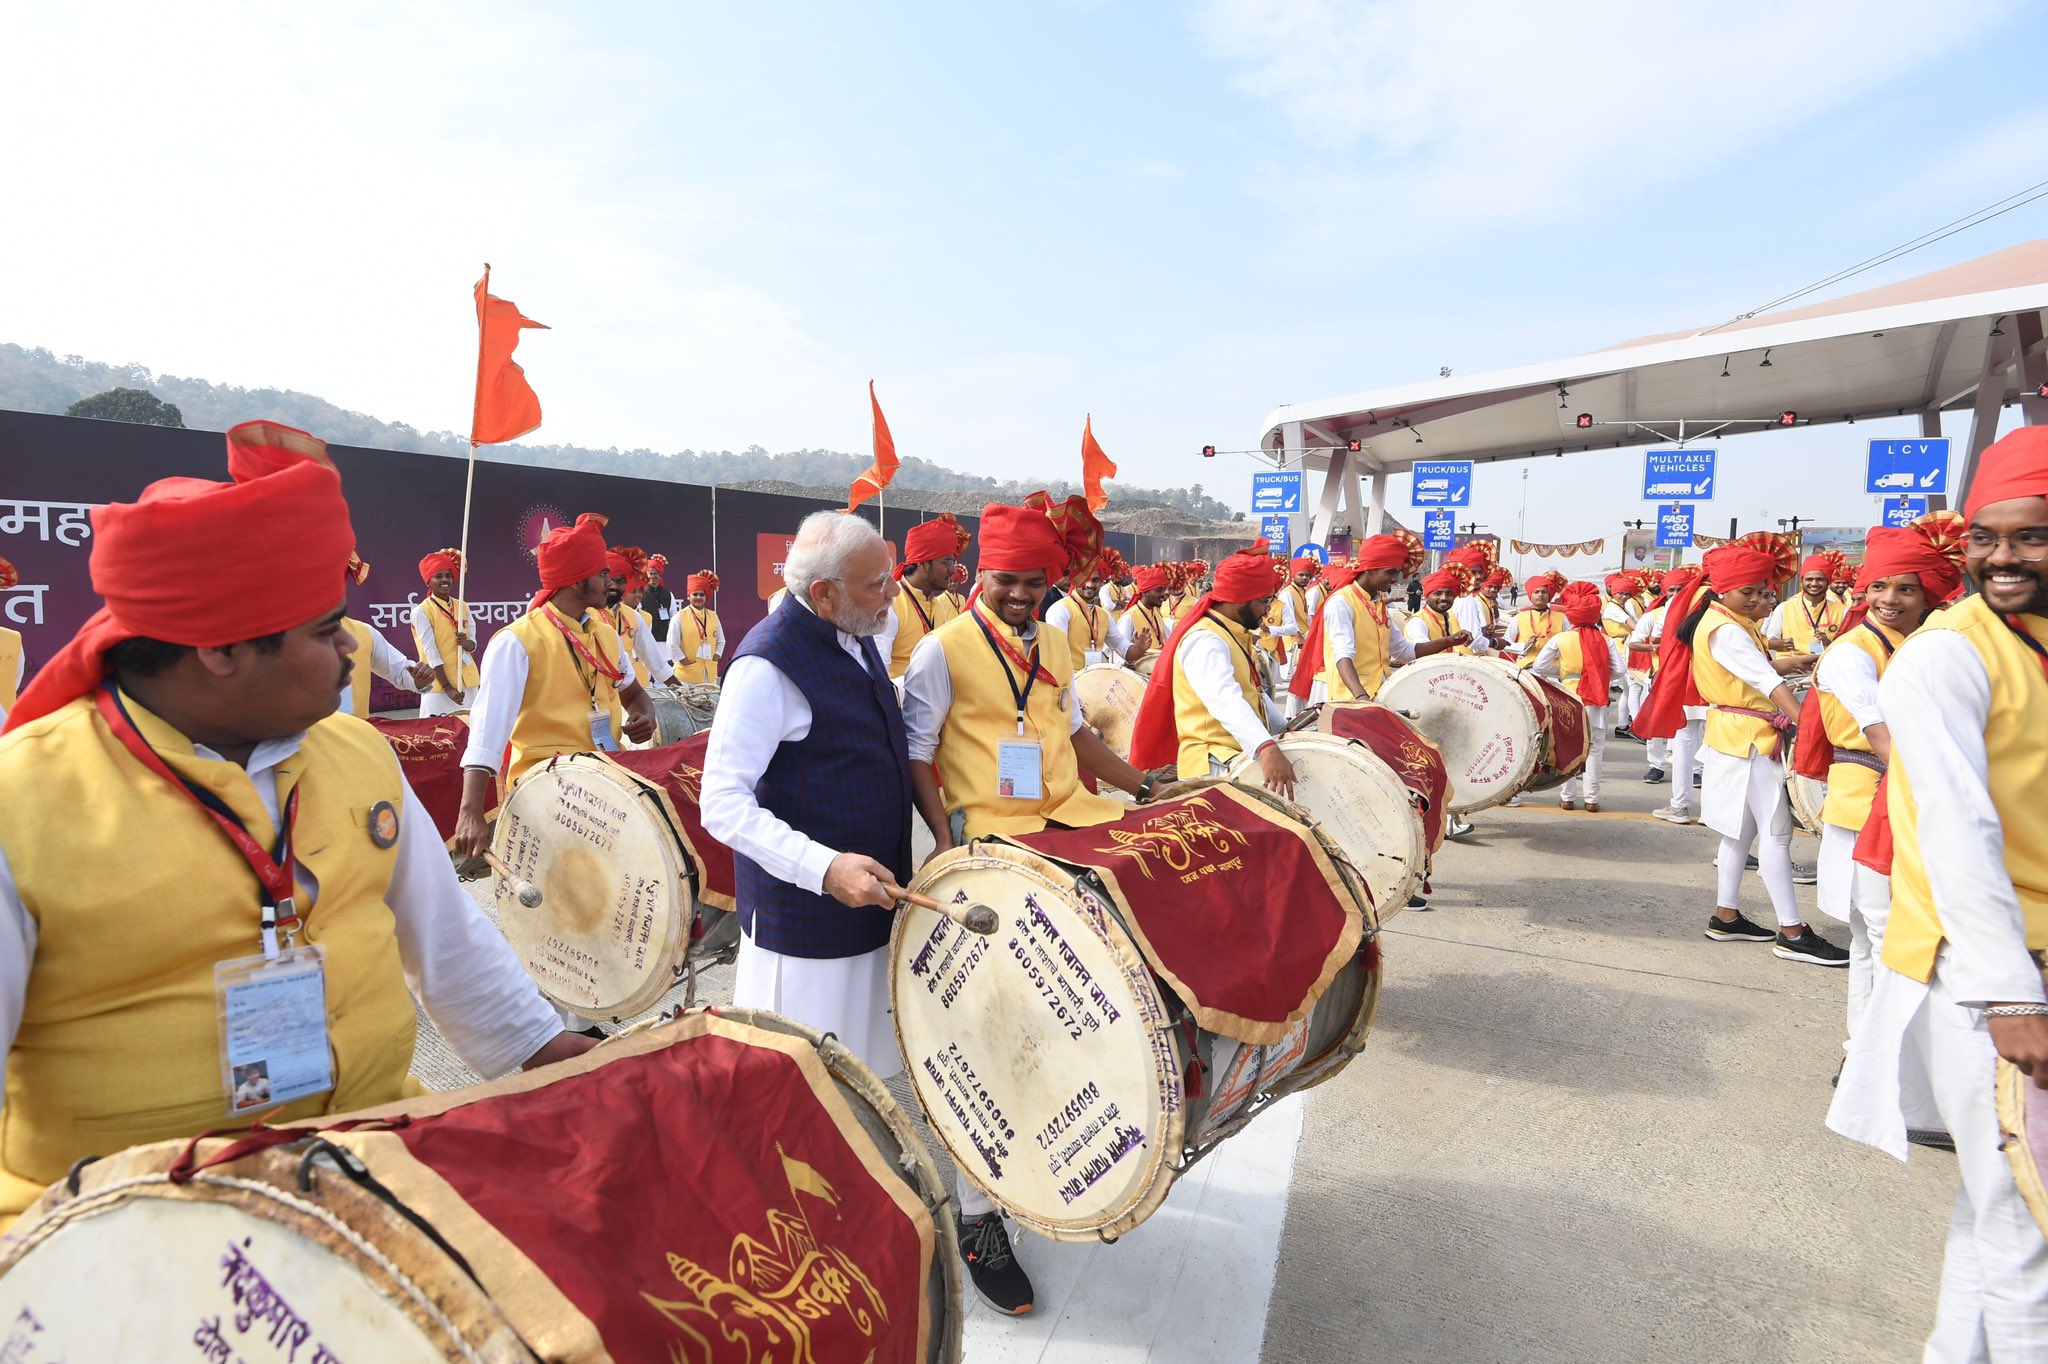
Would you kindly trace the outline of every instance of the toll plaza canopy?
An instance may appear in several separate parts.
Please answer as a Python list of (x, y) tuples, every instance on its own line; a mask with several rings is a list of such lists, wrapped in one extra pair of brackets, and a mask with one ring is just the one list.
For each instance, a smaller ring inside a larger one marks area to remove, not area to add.
[[(1637, 339), (1589, 354), (1475, 376), (1459, 376), (1275, 408), (1266, 418), (1260, 449), (1285, 467), (1327, 472), (1307, 538), (1321, 541), (1333, 526), (1340, 492), (1366, 534), (1378, 530), (1385, 504), (1385, 477), (1427, 460), (1498, 461), (1695, 440), (1776, 428), (1919, 415), (1922, 435), (1939, 435), (1942, 411), (1971, 410), (1973, 427), (1952, 486), (1966, 490), (1977, 456), (1995, 435), (2001, 409), (2017, 399), (2028, 424), (2048, 423), (2048, 343), (2044, 343), (2044, 314), (2048, 314), (2048, 240), (2037, 240), (1903, 281), (1825, 302)], [(1360, 501), (1359, 476), (1370, 477), (1370, 502)]]

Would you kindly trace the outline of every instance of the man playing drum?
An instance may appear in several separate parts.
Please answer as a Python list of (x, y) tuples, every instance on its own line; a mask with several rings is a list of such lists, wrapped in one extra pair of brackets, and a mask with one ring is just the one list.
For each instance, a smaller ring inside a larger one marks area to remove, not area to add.
[[(680, 606), (672, 618), (666, 642), (678, 682), (689, 685), (710, 685), (718, 682), (718, 659), (723, 655), (726, 643), (719, 618), (709, 603), (719, 587), (716, 573), (706, 570), (688, 575), (686, 582), (686, 603)], [(776, 609), (778, 603), (771, 601), (770, 610)]]
[(1834, 562), (1825, 554), (1810, 555), (1802, 562), (1798, 595), (1776, 607), (1765, 621), (1763, 631), (1775, 656), (1802, 659), (1817, 658), (1840, 633), (1847, 607), (1829, 592)]
[(611, 589), (602, 516), (585, 512), (573, 526), (555, 526), (537, 550), (541, 587), (524, 616), (497, 632), (485, 651), (463, 759), (464, 780), (454, 844), (457, 853), (479, 859), (490, 847), (486, 815), (492, 804), (492, 784), (502, 765), (507, 789), (535, 765), (561, 753), (596, 751), (610, 746), (610, 717), (599, 683), (614, 684), (627, 712), (623, 732), (636, 742), (646, 743), (656, 728), (650, 698), (633, 675), (621, 641), (599, 611)]
[(1469, 571), (1469, 578), (1460, 582), (1459, 591), (1452, 604), (1452, 613), (1462, 632), (1470, 637), (1461, 646), (1467, 654), (1487, 655), (1502, 632), (1495, 625), (1497, 611), (1485, 586), (1490, 573), (1487, 549), (1479, 545), (1467, 545), (1445, 556), (1444, 566), (1461, 565)]
[[(867, 521), (841, 512), (818, 512), (804, 519), (784, 562), (785, 602), (746, 637), (737, 652), (708, 749), (702, 785), (703, 827), (735, 852), (736, 908), (743, 934), (735, 969), (734, 1004), (770, 1010), (837, 1036), (883, 1080), (903, 1071), (889, 1010), (889, 942), (893, 912), (911, 875), (912, 768), (903, 716), (878, 643), (897, 593), (887, 544)], [(998, 1310), (1019, 1315), (1034, 1305), (1030, 1281), (1015, 1261), (1001, 1217), (978, 1190), (959, 1189), (961, 1249), (977, 1288)]]
[(890, 678), (901, 680), (913, 649), (922, 638), (957, 614), (957, 607), (947, 590), (960, 555), (971, 538), (949, 512), (914, 526), (904, 539), (904, 557), (895, 570), (901, 590), (894, 598), (891, 619), (886, 623), (877, 647), (888, 651)]
[(2008, 435), (1985, 451), (1968, 493), (1964, 568), (1978, 593), (1933, 616), (1898, 648), (1877, 689), (1891, 750), (1884, 809), (1893, 841), (1890, 914), (1872, 997), (1856, 1031), (1828, 1120), (1831, 1129), (1906, 1159), (1906, 1124), (1916, 1101), (1930, 1099), (1955, 1142), (1961, 1176), (1928, 1360), (2036, 1359), (2048, 1351), (2048, 1242), (2017, 1189), (1994, 1099), (1995, 1064), (2002, 1057), (2025, 1073), (2025, 1103), (2036, 1106), (2048, 1081), (2048, 1008), (2040, 963), (2048, 944), (2048, 824), (2039, 811), (2048, 784), (2048, 427), (2031, 426)]
[(648, 583), (645, 552), (635, 547), (621, 547), (607, 552), (607, 570), (612, 579), (603, 615), (620, 639), (632, 663), (634, 676), (643, 688), (667, 683), (672, 672), (664, 646), (655, 639), (651, 617), (640, 608)]
[(1136, 569), (1133, 574), (1133, 601), (1111, 627), (1109, 648), (1112, 659), (1132, 666), (1162, 646), (1168, 633), (1161, 612), (1169, 590), (1169, 578), (1164, 565), (1153, 564)]
[(1590, 583), (1568, 583), (1557, 598), (1570, 628), (1550, 639), (1529, 663), (1531, 672), (1555, 681), (1579, 696), (1584, 707), (1588, 748), (1583, 770), (1562, 784), (1559, 804), (1562, 809), (1575, 810), (1582, 795), (1586, 811), (1598, 813), (1601, 781), (1613, 690), (1622, 679), (1623, 659), (1620, 650), (1601, 625), (1602, 604), (1600, 590)]
[[(1446, 568), (1428, 575), (1421, 580), (1422, 597), (1419, 609), (1408, 620), (1403, 632), (1412, 644), (1421, 645), (1448, 638), (1461, 632), (1459, 625), (1451, 619), (1451, 611), (1465, 580), (1455, 568)], [(1468, 645), (1453, 645), (1450, 652), (1468, 656), (1472, 651)]]
[(1419, 646), (1389, 627), (1382, 597), (1400, 577), (1408, 555), (1407, 545), (1392, 535), (1378, 535), (1363, 541), (1353, 562), (1324, 572), (1333, 589), (1312, 625), (1290, 686), (1291, 693), (1315, 705), (1327, 700), (1370, 699), (1376, 695), (1389, 670), (1401, 664), (1473, 642), (1465, 630)]
[(453, 596), (462, 557), (457, 549), (445, 548), (421, 558), (417, 569), (430, 595), (412, 608), (410, 622), (421, 661), (433, 670), (433, 680), (421, 696), (420, 715), (426, 717), (454, 714), (465, 708), (479, 677), (471, 619), (467, 603)]
[[(1641, 584), (1632, 574), (1624, 572), (1607, 575), (1605, 579), (1606, 598), (1603, 604), (1600, 623), (1603, 631), (1619, 645), (1624, 645), (1633, 632), (1642, 610), (1640, 598)], [(1636, 738), (1632, 728), (1635, 706), (1625, 686), (1617, 717), (1617, 732)]]
[[(0, 1215), (13, 1216), (82, 1157), (248, 1123), (233, 1110), (236, 1082), (262, 1072), (279, 1121), (343, 1111), (402, 1098), (417, 1028), (413, 993), (468, 1065), (490, 1077), (582, 1052), (591, 1042), (565, 1033), (499, 935), (462, 888), (386, 742), (366, 722), (334, 713), (356, 643), (340, 625), (353, 530), (335, 471), (305, 459), (235, 484), (176, 477), (149, 486), (137, 502), (96, 508), (90, 574), (104, 604), (19, 699), (0, 744), (0, 1042), (8, 1048), (5, 1137), (0, 1137)], [(266, 588), (254, 596), (228, 586), (258, 581)]]
[(1524, 667), (1532, 662), (1547, 641), (1562, 632), (1568, 626), (1564, 614), (1553, 605), (1558, 583), (1547, 572), (1530, 578), (1523, 584), (1528, 605), (1511, 618), (1502, 654), (1517, 659)]
[(1086, 570), (1086, 579), (1078, 591), (1068, 592), (1046, 609), (1044, 619), (1049, 628), (1067, 635), (1074, 672), (1088, 665), (1109, 661), (1110, 613), (1094, 604), (1103, 579), (1099, 567)]
[(1271, 733), (1272, 726), (1252, 653), (1257, 622), (1264, 618), (1285, 571), (1261, 541), (1218, 562), (1213, 590), (1197, 600), (1170, 639), (1150, 679), (1134, 725), (1132, 744), (1133, 765), (1148, 769), (1173, 765), (1181, 779), (1226, 775), (1234, 759), (1244, 752), (1256, 754), (1266, 787), (1292, 799), (1296, 774)]

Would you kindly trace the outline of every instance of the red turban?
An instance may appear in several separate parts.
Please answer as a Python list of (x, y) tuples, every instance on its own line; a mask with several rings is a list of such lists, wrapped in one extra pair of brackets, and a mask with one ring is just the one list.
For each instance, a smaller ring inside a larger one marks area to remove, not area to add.
[(537, 559), (541, 588), (529, 608), (536, 609), (555, 591), (590, 578), (607, 569), (608, 553), (603, 534), (608, 518), (598, 513), (582, 513), (573, 527), (557, 526), (552, 528), (537, 550)]
[(1022, 507), (996, 503), (985, 505), (980, 520), (979, 568), (984, 571), (1045, 572), (1049, 581), (1065, 577), (1070, 571), (1087, 569), (1101, 553), (1101, 528), (1080, 497), (1069, 498), (1065, 504), (1052, 504), (1045, 493), (1036, 493)]
[(1700, 569), (1695, 565), (1679, 565), (1665, 572), (1660, 580), (1658, 602), (1662, 604), (1670, 601), (1685, 585), (1699, 579)]
[(1364, 571), (1403, 567), (1407, 562), (1408, 548), (1400, 539), (1391, 535), (1378, 535), (1367, 538), (1359, 547), (1351, 563), (1355, 570)]
[[(1447, 567), (1430, 574), (1422, 579), (1421, 586), (1425, 595), (1445, 590), (1456, 592), (1462, 588), (1462, 580), (1458, 574)], [(1531, 582), (1538, 582), (1547, 590), (1549, 586), (1547, 581), (1538, 579)]]
[(1874, 527), (1867, 531), (1865, 557), (1855, 584), (1857, 592), (1867, 591), (1873, 582), (1908, 573), (1916, 575), (1927, 593), (1930, 604), (1942, 602), (1961, 585), (1960, 566), (1939, 550), (1921, 529), (1909, 527)]
[[(89, 570), (94, 590), (105, 603), (23, 692), (7, 720), (10, 731), (91, 691), (106, 674), (106, 653), (126, 638), (145, 637), (183, 646), (219, 648), (295, 628), (330, 612), (344, 599), (346, 569), (355, 539), (339, 477), (331, 467), (304, 460), (235, 484), (181, 477), (161, 480), (145, 488), (138, 502), (94, 508)], [(259, 592), (234, 591), (223, 584), (262, 583)]]
[(701, 591), (708, 595), (715, 594), (719, 585), (718, 577), (714, 572), (708, 570), (688, 575), (686, 581), (686, 595), (692, 595)]
[(1211, 598), (1225, 602), (1247, 602), (1274, 595), (1283, 582), (1284, 569), (1270, 554), (1267, 542), (1262, 538), (1249, 547), (1225, 557), (1215, 566)]
[(1288, 565), (1290, 576), (1296, 576), (1306, 572), (1319, 572), (1321, 567), (1320, 563), (1312, 557), (1303, 555), (1293, 558)]
[(1539, 588), (1555, 596), (1557, 589), (1555, 582), (1546, 573), (1537, 575), (1526, 580), (1523, 586), (1525, 594), (1533, 595)]
[(1136, 567), (1133, 571), (1132, 576), (1134, 589), (1141, 594), (1156, 590), (1165, 590), (1169, 585), (1169, 577), (1164, 566), (1155, 564)]
[(1641, 585), (1633, 575), (1624, 572), (1608, 575), (1605, 579), (1606, 590), (1610, 595), (1619, 596), (1631, 595), (1639, 590)]
[[(237, 424), (226, 433), (229, 475), (233, 482), (242, 483), (309, 461), (339, 472), (328, 453), (326, 442), (309, 433), (268, 421), (259, 420)], [(346, 571), (349, 581), (359, 585), (367, 581), (371, 566), (361, 559), (352, 543)]]
[(964, 530), (950, 513), (944, 513), (935, 519), (923, 522), (913, 528), (905, 537), (903, 562), (907, 565), (921, 564), (942, 558), (955, 556), (964, 545)]
[(659, 553), (654, 553), (647, 556), (645, 571), (650, 583), (659, 584), (663, 582), (666, 568), (669, 562), (666, 555)]
[(1178, 732), (1174, 695), (1174, 660), (1180, 645), (1191, 629), (1204, 619), (1216, 602), (1243, 603), (1272, 595), (1280, 587), (1280, 566), (1270, 554), (1263, 537), (1248, 548), (1229, 555), (1216, 566), (1214, 590), (1200, 596), (1181, 617), (1154, 666), (1134, 722), (1130, 762), (1141, 769), (1156, 768), (1178, 760)]
[(1972, 480), (1964, 510), (1965, 519), (1972, 522), (1983, 508), (2002, 501), (2032, 497), (2048, 497), (2048, 426), (2026, 426), (1998, 440), (1984, 451)]
[(423, 557), (419, 562), (419, 572), (423, 582), (429, 582), (437, 573), (445, 570), (451, 574), (459, 573), (461, 562), (461, 556), (458, 550), (451, 548), (443, 548)]
[(1774, 583), (1779, 570), (1778, 559), (1768, 552), (1730, 544), (1715, 548), (1704, 555), (1703, 564), (1709, 587), (1718, 594), (1724, 594), (1749, 585)]
[(1602, 706), (1609, 703), (1612, 680), (1612, 664), (1607, 636), (1600, 627), (1603, 610), (1602, 594), (1592, 583), (1571, 582), (1557, 594), (1557, 605), (1577, 632), (1582, 656), (1578, 692), (1585, 705)]
[(1817, 553), (1806, 557), (1801, 564), (1800, 571), (1801, 577), (1808, 573), (1819, 572), (1833, 579), (1836, 566), (1832, 557), (1824, 553)]
[(647, 557), (644, 551), (636, 547), (620, 547), (608, 551), (606, 558), (606, 569), (613, 576), (621, 579), (623, 590), (629, 591), (643, 589), (649, 585), (646, 570)]

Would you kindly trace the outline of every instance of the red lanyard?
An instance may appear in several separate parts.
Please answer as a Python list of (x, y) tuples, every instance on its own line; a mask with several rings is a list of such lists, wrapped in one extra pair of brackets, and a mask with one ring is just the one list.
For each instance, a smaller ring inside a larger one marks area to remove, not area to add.
[(439, 610), (459, 632), (461, 627), (461, 622), (451, 609), (437, 597), (429, 595), (428, 601)]
[(580, 632), (567, 623), (550, 604), (542, 608), (549, 619), (559, 630), (575, 654), (588, 664), (599, 674), (616, 683), (624, 674), (615, 664), (592, 653), (581, 641)]
[(299, 793), (296, 783), (287, 797), (275, 852), (266, 852), (219, 796), (180, 777), (145, 740), (120, 701), (112, 681), (103, 684), (96, 696), (96, 706), (114, 734), (145, 767), (186, 793), (209, 814), (249, 864), (260, 885), (261, 922), (267, 956), (271, 953), (277, 929), (295, 929), (301, 921), (295, 910), (291, 850)]
[(2041, 664), (2044, 674), (2048, 674), (2048, 647), (2034, 637), (2022, 622), (2018, 615), (2005, 615), (2000, 618), (2035, 655), (2037, 661)]

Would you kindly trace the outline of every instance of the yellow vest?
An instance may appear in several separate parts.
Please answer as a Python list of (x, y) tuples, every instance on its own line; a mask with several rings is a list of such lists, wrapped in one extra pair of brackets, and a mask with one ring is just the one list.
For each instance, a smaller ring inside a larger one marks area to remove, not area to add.
[[(1982, 659), (1990, 680), (1991, 701), (1985, 729), (1989, 791), (2002, 826), (2005, 866), (2023, 913), (2026, 945), (2036, 952), (2048, 949), (2048, 823), (2040, 815), (2041, 796), (2048, 787), (2048, 681), (2037, 658), (1977, 596), (1931, 616), (1918, 633), (1952, 629), (1967, 638)], [(1881, 956), (1886, 965), (1919, 981), (1929, 980), (1944, 933), (1927, 879), (1926, 852), (1954, 856), (1954, 849), (1921, 849), (1909, 772), (1894, 756), (1887, 783), (1888, 811), (1894, 838), (1891, 915)], [(2035, 639), (2048, 642), (2048, 618), (2027, 615), (2021, 619)]]
[[(1425, 623), (1428, 640), (1433, 641), (1440, 640), (1457, 631), (1450, 626), (1447, 612), (1444, 616), (1440, 616), (1424, 604), (1414, 615)], [(1469, 656), (1473, 653), (1469, 646), (1457, 645), (1447, 652)]]
[(1809, 615), (1807, 599), (1801, 593), (1783, 604), (1781, 611), (1785, 637), (1791, 642), (1792, 648), (1775, 656), (1782, 657), (1808, 655), (1819, 630), (1824, 630), (1832, 636), (1838, 633), (1847, 608), (1831, 595), (1825, 596), (1819, 610)]
[[(1880, 773), (1858, 764), (1833, 761), (1828, 771), (1826, 796), (1821, 814), (1824, 823), (1859, 832), (1868, 820)], [(1847, 708), (1831, 692), (1816, 691), (1827, 739), (1834, 748), (1874, 754), (1874, 748)], [(1881, 679), (1892, 654), (1872, 631), (1879, 631), (1894, 650), (1905, 638), (1866, 618), (1871, 630), (1859, 628), (1838, 639), (1829, 649), (1858, 649), (1872, 658)]]
[[(524, 692), (511, 735), (506, 776), (508, 786), (517, 782), (532, 766), (558, 754), (589, 751), (592, 746), (588, 720), (594, 709), (609, 709), (610, 683), (576, 654), (553, 621), (566, 619), (545, 605), (505, 627), (524, 649), (530, 666)], [(591, 611), (580, 627), (582, 646), (598, 659), (617, 659), (619, 647), (617, 635), (599, 612)]]
[(997, 782), (1000, 742), (1017, 740), (1016, 704), (1011, 681), (1021, 688), (1025, 679), (1014, 664), (996, 654), (977, 621), (1027, 655), (1016, 635), (977, 601), (966, 613), (932, 632), (944, 651), (952, 689), (951, 706), (943, 720), (934, 757), (949, 810), (964, 810), (966, 837), (1039, 832), (1051, 821), (1070, 826), (1089, 826), (1118, 820), (1130, 807), (1082, 788), (1069, 725), (1072, 674), (1070, 654), (1058, 635), (1041, 628), (1039, 661), (1054, 683), (1038, 680), (1028, 696), (1024, 737), (1041, 742), (1042, 800), (1000, 797)]
[(352, 700), (352, 713), (355, 717), (367, 719), (370, 715), (369, 700), (373, 677), (372, 663), (374, 633), (370, 626), (351, 617), (343, 617), (342, 625), (355, 639), (357, 648), (353, 657), (349, 688)]
[[(1350, 610), (1353, 619), (1355, 644), (1352, 659), (1361, 683), (1367, 690), (1364, 698), (1355, 697), (1338, 673), (1336, 657), (1330, 655), (1325, 634), (1325, 665), (1320, 675), (1330, 700), (1372, 699), (1383, 685), (1389, 669), (1390, 657), (1389, 628), (1376, 613), (1362, 590), (1353, 582), (1336, 594)], [(1326, 601), (1323, 610), (1329, 610), (1332, 603)]]
[(1769, 655), (1755, 622), (1733, 615), (1718, 601), (1709, 606), (1696, 632), (1692, 656), (1693, 681), (1710, 708), (1703, 737), (1706, 746), (1725, 754), (1745, 758), (1773, 743), (1773, 727), (1768, 720), (1725, 712), (1723, 706), (1735, 706), (1777, 714), (1773, 701), (1733, 675), (1712, 656), (1709, 639), (1716, 629), (1735, 627), (1747, 633), (1767, 659)]
[[(1603, 607), (1601, 619), (1601, 627), (1604, 633), (1621, 645), (1625, 646), (1627, 638), (1633, 631), (1634, 619), (1616, 621), (1608, 617)], [(1606, 604), (1616, 606), (1626, 618), (1629, 614), (1629, 604), (1627, 600), (1609, 595), (1606, 599)]]
[(1069, 603), (1067, 634), (1073, 671), (1078, 672), (1087, 664), (1087, 652), (1106, 650), (1108, 615), (1103, 609), (1087, 602), (1079, 594), (1069, 594), (1066, 599)]
[[(473, 635), (467, 602), (451, 597), (445, 604), (431, 595), (420, 604), (430, 626), (435, 646), (442, 661), (442, 669), (467, 696), (479, 681), (478, 667), (474, 657), (460, 650), (457, 644), (457, 633)], [(413, 632), (419, 656), (423, 661), (428, 655), (426, 644), (415, 625)], [(437, 679), (428, 683), (427, 690), (439, 693), (446, 690)]]
[(1576, 695), (1584, 665), (1583, 639), (1575, 629), (1557, 637), (1557, 659), (1562, 687)]
[(897, 630), (894, 638), (888, 672), (892, 679), (900, 679), (907, 669), (912, 649), (932, 630), (958, 616), (959, 610), (950, 594), (944, 591), (928, 596), (905, 582), (899, 582), (900, 591), (892, 603), (897, 619)]
[(7, 627), (0, 627), (0, 711), (11, 710), (17, 698), (17, 676), (22, 654), (22, 638), (19, 632)]
[(1208, 777), (1211, 757), (1228, 762), (1241, 752), (1237, 739), (1212, 715), (1181, 668), (1179, 651), (1198, 633), (1218, 634), (1225, 639), (1239, 691), (1256, 715), (1262, 713), (1262, 698), (1249, 650), (1253, 647), (1250, 633), (1236, 624), (1221, 618), (1212, 611), (1190, 627), (1177, 650), (1171, 689), (1178, 735), (1177, 774), (1182, 778)]
[(1145, 653), (1155, 653), (1164, 647), (1170, 633), (1165, 620), (1162, 616), (1146, 609), (1141, 603), (1134, 601), (1122, 615), (1121, 620), (1127, 623), (1127, 628), (1134, 642), (1140, 628), (1152, 633), (1152, 642)]
[(621, 601), (616, 607), (603, 608), (604, 618), (618, 636), (632, 664), (635, 680), (644, 688), (650, 685), (652, 675), (648, 661), (640, 658), (637, 642), (639, 628), (650, 618)]
[[(1297, 628), (1305, 632), (1310, 621), (1305, 593), (1290, 582), (1273, 600), (1265, 620), (1268, 629), (1276, 629), (1285, 624), (1286, 604), (1291, 600)], [(1260, 646), (1284, 660), (1288, 653), (1290, 637), (1261, 633)], [(1294, 647), (1299, 648), (1300, 636), (1293, 636)]]
[[(248, 865), (212, 819), (187, 794), (144, 768), (114, 736), (86, 696), (0, 739), (0, 844), (38, 936), (0, 1110), (0, 1217), (17, 1213), (80, 1157), (239, 1124), (229, 1117), (221, 1074), (214, 967), (218, 961), (260, 954), (258, 886)], [(302, 941), (325, 945), (328, 1020), (337, 1085), (282, 1107), (285, 1121), (380, 1104), (403, 1096), (417, 1029), (386, 896), (397, 849), (379, 849), (369, 833), (370, 811), (382, 801), (402, 811), (406, 789), (393, 752), (375, 730), (358, 718), (334, 715), (308, 730), (299, 753), (276, 771), (280, 795), (298, 789), (295, 857), (317, 885), (317, 898), (299, 902)], [(246, 772), (234, 763), (197, 757), (191, 742), (133, 700), (123, 699), (140, 732), (173, 770), (217, 793), (267, 849), (276, 832)]]
[(1566, 629), (1568, 623), (1562, 611), (1552, 608), (1540, 613), (1530, 607), (1519, 611), (1516, 617), (1516, 631), (1518, 640), (1526, 644), (1518, 660), (1518, 666), (1527, 667), (1532, 664), (1546, 642)]
[(723, 629), (716, 611), (708, 609), (700, 613), (685, 600), (677, 606), (678, 655), (675, 670), (680, 683), (704, 685), (717, 683), (719, 673), (718, 660), (697, 658), (699, 647), (706, 642), (716, 644)]

